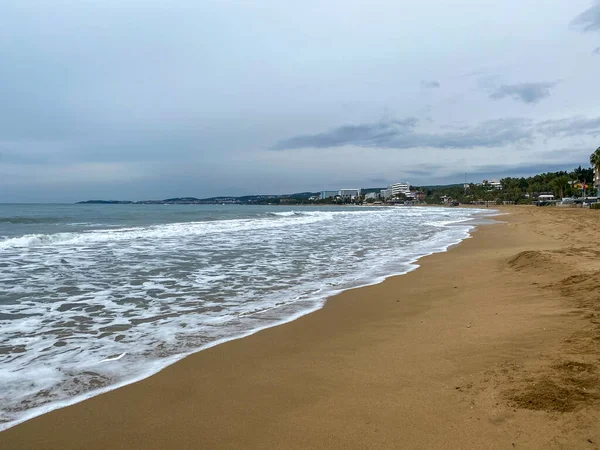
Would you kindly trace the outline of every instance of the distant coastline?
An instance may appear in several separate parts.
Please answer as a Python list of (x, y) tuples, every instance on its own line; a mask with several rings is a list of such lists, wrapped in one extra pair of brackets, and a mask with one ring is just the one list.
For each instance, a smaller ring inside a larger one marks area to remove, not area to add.
[(475, 204), (479, 205), (498, 204), (536, 204), (541, 196), (557, 199), (587, 199), (591, 196), (594, 202), (600, 195), (599, 168), (584, 168), (580, 166), (570, 171), (549, 172), (521, 178), (506, 177), (499, 180), (486, 180), (476, 183), (413, 186), (406, 182), (393, 184), (386, 188), (376, 187), (353, 189), (341, 189), (337, 191), (305, 192), (275, 195), (220, 196), (207, 198), (183, 197), (155, 200), (132, 201), (122, 200), (89, 200), (77, 203), (82, 204), (229, 204), (252, 205), (288, 205), (306, 204), (315, 205), (372, 204)]
[(312, 196), (319, 195), (319, 193), (307, 192), (303, 193), (280, 195), (255, 195), (236, 197), (229, 196), (204, 198), (186, 197), (171, 198), (162, 200), (148, 200), (138, 201), (116, 200), (88, 200), (75, 203), (77, 204), (170, 204), (178, 204), (182, 205), (191, 204), (262, 204), (285, 203), (292, 204), (306, 202)]
[[(121, 200), (87, 200), (78, 202), (75, 204), (149, 204), (153, 205), (158, 204), (178, 204), (182, 205), (197, 204), (226, 204), (269, 205), (283, 205), (304, 204), (317, 205), (322, 204), (330, 206), (340, 204), (356, 203), (353, 199), (326, 198), (322, 197), (322, 192), (308, 192), (303, 192), (287, 194), (270, 194), (235, 196), (219, 196), (206, 198), (186, 197), (182, 197), (170, 198), (162, 200), (143, 200), (139, 201)], [(371, 187), (369, 188), (362, 188), (358, 191), (362, 194), (376, 193), (379, 194), (381, 190), (386, 188), (378, 187)], [(452, 187), (455, 185), (450, 185), (447, 187)]]

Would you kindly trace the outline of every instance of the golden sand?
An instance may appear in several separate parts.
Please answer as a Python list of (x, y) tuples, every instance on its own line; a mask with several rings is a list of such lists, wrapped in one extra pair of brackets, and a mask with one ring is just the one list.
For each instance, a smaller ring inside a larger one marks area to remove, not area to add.
[(421, 259), (421, 269), (374, 286), (347, 291), (329, 300), (323, 309), (295, 321), (200, 352), (143, 381), (45, 415), (0, 433), (0, 449), (306, 449), (513, 449), (595, 449), (600, 443), (600, 211), (512, 206), (504, 224), (481, 226), (472, 237), (447, 252)]

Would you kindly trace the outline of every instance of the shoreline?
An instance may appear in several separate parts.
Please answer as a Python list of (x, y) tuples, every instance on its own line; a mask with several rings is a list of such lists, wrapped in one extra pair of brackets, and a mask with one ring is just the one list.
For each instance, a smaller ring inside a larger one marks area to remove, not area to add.
[[(464, 234), (457, 240), (444, 245), (441, 249), (437, 247), (403, 263), (407, 266), (405, 270), (388, 274), (377, 278), (372, 282), (355, 286), (333, 290), (323, 297), (316, 300), (312, 308), (300, 310), (276, 322), (259, 327), (251, 329), (244, 333), (216, 340), (189, 352), (172, 356), (163, 361), (155, 361), (150, 364), (152, 368), (140, 375), (120, 381), (120, 382), (78, 395), (66, 400), (54, 402), (52, 404), (31, 409), (19, 419), (10, 422), (0, 423), (0, 433), (52, 412), (73, 406), (96, 397), (128, 386), (142, 381), (156, 375), (170, 366), (198, 353), (229, 342), (246, 338), (267, 329), (282, 326), (323, 309), (328, 301), (347, 291), (363, 288), (380, 284), (391, 278), (405, 275), (419, 268), (419, 261), (434, 254), (443, 253), (472, 237), (472, 233), (476, 231), (478, 226), (494, 223), (493, 219), (486, 222), (487, 218), (492, 218), (502, 214), (497, 210), (482, 210), (473, 214), (471, 218), (449, 224), (448, 226), (465, 227)], [(358, 205), (337, 205), (341, 206), (354, 206), (359, 207)]]
[[(598, 216), (589, 210), (547, 211), (531, 207), (500, 208), (505, 223), (478, 227), (469, 238), (445, 251), (418, 259), (420, 268), (377, 284), (348, 290), (329, 299), (321, 309), (288, 323), (198, 352), (141, 381), (33, 419), (0, 433), (0, 446), (11, 448), (244, 448), (509, 448), (591, 448), (600, 441), (599, 416), (596, 400), (597, 349), (587, 344), (596, 338), (594, 304), (586, 304), (573, 287), (588, 280), (575, 278), (583, 273), (594, 282), (600, 270), (596, 263)], [(581, 369), (566, 377), (564, 370)]]

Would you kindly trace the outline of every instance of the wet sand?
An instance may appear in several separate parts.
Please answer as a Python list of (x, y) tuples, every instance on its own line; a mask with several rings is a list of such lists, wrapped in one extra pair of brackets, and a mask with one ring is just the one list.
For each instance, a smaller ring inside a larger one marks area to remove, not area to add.
[(481, 226), (471, 238), (445, 252), (421, 259), (421, 269), (374, 286), (347, 291), (329, 300), (322, 310), (280, 326), (197, 353), (145, 380), (37, 418), (0, 433), (0, 449), (157, 449), (167, 448), (210, 449), (379, 448), (432, 449), (600, 448), (600, 211), (552, 208), (510, 207), (501, 224)]

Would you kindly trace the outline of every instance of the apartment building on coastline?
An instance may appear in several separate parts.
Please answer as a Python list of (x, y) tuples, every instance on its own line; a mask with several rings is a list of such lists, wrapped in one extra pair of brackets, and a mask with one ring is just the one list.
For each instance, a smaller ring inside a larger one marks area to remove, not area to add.
[(320, 199), (324, 200), (324, 199), (340, 197), (339, 198), (346, 201), (355, 199), (359, 197), (362, 189), (341, 189), (336, 191), (331, 190), (327, 191), (321, 191), (320, 195)]
[[(406, 182), (399, 182), (390, 185), (385, 189), (378, 191), (371, 189), (354, 189), (344, 188), (337, 191), (330, 190), (328, 191), (321, 191), (319, 196), (310, 198), (311, 201), (331, 199), (337, 202), (341, 201), (345, 203), (350, 202), (356, 202), (381, 200), (383, 201), (392, 200), (396, 202), (404, 200), (411, 202), (415, 201), (420, 202), (424, 201), (426, 196), (425, 192), (419, 191), (410, 191), (410, 183)], [(362, 196), (364, 193), (364, 199)]]
[(358, 198), (360, 195), (361, 190), (359, 189), (340, 189), (338, 194), (341, 199), (344, 200), (352, 200)]
[(321, 199), (323, 200), (329, 198), (335, 198), (338, 194), (339, 196), (339, 191), (335, 191), (331, 190), (329, 191), (321, 191), (320, 196)]
[(392, 198), (401, 194), (407, 197), (409, 197), (411, 193), (410, 190), (410, 183), (406, 182), (398, 182), (400, 183), (395, 183), (380, 191), (381, 198), (385, 199)]
[(483, 180), (481, 184), (481, 185), (490, 187), (494, 189), (501, 190), (503, 189), (503, 187), (500, 181), (494, 180), (489, 181), (487, 180)]

